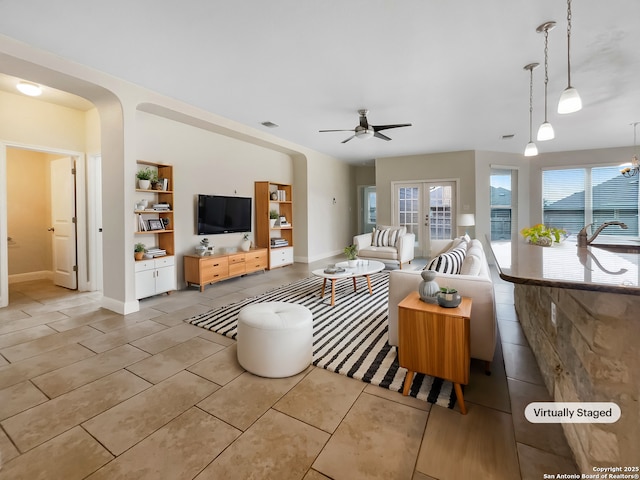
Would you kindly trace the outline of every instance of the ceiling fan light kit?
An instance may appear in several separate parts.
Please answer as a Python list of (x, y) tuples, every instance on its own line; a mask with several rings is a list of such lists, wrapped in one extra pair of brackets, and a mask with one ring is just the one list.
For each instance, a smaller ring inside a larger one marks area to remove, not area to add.
[(328, 132), (336, 132), (351, 131), (355, 133), (340, 143), (346, 143), (355, 137), (362, 140), (368, 139), (374, 137), (387, 141), (391, 141), (391, 138), (379, 132), (382, 130), (411, 126), (411, 123), (382, 125), (369, 125), (367, 118), (367, 114), (370, 112), (366, 109), (358, 109), (359, 119), (359, 125), (352, 129), (342, 129), (320, 130), (321, 133)]

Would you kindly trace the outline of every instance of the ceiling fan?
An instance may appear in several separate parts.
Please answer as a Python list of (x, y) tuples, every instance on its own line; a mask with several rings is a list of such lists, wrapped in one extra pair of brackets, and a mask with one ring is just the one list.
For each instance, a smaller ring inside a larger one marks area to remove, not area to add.
[(411, 126), (412, 123), (383, 125), (369, 125), (367, 118), (368, 110), (364, 109), (358, 110), (359, 116), (359, 125), (354, 128), (356, 129), (325, 130), (321, 130), (318, 132), (331, 132), (352, 131), (356, 133), (340, 143), (345, 143), (356, 137), (360, 139), (367, 139), (375, 136), (386, 141), (390, 141), (391, 138), (379, 132), (382, 130)]

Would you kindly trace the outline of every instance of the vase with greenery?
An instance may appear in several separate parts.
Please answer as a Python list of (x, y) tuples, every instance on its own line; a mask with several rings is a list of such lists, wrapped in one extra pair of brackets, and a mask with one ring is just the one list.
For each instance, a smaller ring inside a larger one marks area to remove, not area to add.
[(437, 295), (437, 300), (439, 305), (446, 308), (454, 308), (460, 305), (462, 299), (455, 288), (441, 287), (440, 291)]
[(270, 224), (271, 228), (273, 228), (279, 216), (279, 212), (277, 210), (273, 209), (269, 211)]
[(139, 260), (143, 259), (143, 258), (145, 251), (145, 244), (141, 243), (136, 243), (134, 247), (134, 259)]
[(250, 249), (251, 245), (250, 237), (249, 233), (244, 233), (242, 242), (241, 243), (241, 250), (247, 253)]
[(204, 256), (207, 252), (209, 248), (209, 239), (205, 237), (205, 238), (201, 239), (200, 244), (195, 247), (196, 254), (200, 256)]
[(567, 232), (563, 229), (554, 227), (549, 227), (543, 224), (538, 224), (531, 227), (523, 228), (520, 233), (528, 243), (541, 246), (551, 246), (554, 242), (559, 244)]
[(350, 245), (344, 248), (344, 252), (347, 257), (349, 267), (352, 267), (356, 265), (357, 259), (357, 245), (353, 244)]
[(147, 190), (149, 189), (153, 172), (149, 167), (142, 169), (137, 172), (136, 176), (138, 180), (138, 185), (140, 189)]

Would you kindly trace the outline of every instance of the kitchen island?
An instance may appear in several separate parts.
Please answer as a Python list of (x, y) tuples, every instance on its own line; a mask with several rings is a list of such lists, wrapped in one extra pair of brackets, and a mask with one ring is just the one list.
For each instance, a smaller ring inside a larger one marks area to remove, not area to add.
[(615, 402), (621, 409), (621, 418), (615, 423), (562, 423), (565, 435), (582, 473), (592, 473), (594, 467), (636, 465), (640, 463), (637, 447), (640, 443), (640, 254), (632, 247), (620, 245), (577, 247), (576, 237), (569, 237), (561, 243), (547, 248), (528, 244), (521, 238), (509, 242), (497, 241), (489, 242), (501, 279), (514, 283), (514, 298), (517, 315), (540, 368), (547, 388), (555, 402)]

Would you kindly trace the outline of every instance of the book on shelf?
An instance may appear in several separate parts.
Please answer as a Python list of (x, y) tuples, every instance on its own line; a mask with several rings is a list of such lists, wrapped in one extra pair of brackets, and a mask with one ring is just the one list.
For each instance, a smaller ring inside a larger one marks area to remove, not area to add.
[(282, 238), (274, 237), (273, 239), (272, 237), (270, 242), (272, 247), (277, 247), (288, 246), (289, 244), (288, 240)]
[(170, 210), (170, 205), (167, 203), (159, 203), (157, 204), (153, 204), (152, 208), (153, 208), (154, 211), (166, 211)]
[(166, 254), (166, 250), (158, 248), (150, 248), (146, 250), (146, 253), (155, 257), (165, 256)]

